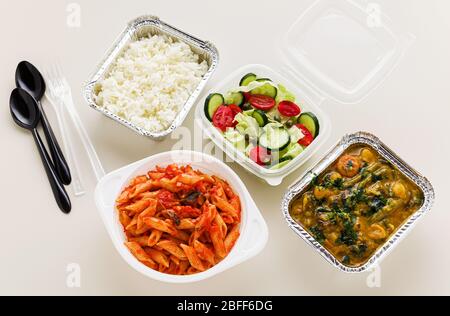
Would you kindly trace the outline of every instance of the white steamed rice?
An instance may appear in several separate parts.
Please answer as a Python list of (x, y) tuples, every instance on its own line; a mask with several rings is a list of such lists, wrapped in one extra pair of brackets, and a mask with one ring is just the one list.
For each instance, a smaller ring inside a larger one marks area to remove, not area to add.
[(197, 86), (208, 69), (207, 61), (198, 62), (200, 59), (185, 42), (175, 41), (166, 35), (154, 35), (131, 43), (122, 55), (113, 66), (107, 78), (100, 82), (97, 90), (96, 103), (128, 121), (150, 132), (157, 132), (165, 130), (170, 126), (186, 101)]

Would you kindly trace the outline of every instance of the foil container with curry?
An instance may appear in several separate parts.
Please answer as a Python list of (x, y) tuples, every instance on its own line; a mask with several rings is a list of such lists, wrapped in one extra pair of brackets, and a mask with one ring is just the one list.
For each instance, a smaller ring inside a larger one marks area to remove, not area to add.
[(311, 170), (287, 190), (282, 203), (283, 214), (290, 227), (302, 238), (313, 247), (329, 262), (341, 270), (352, 273), (365, 271), (371, 268), (393, 249), (419, 219), (430, 210), (434, 201), (434, 191), (429, 181), (421, 175), (400, 158), (374, 135), (364, 132), (347, 135)]

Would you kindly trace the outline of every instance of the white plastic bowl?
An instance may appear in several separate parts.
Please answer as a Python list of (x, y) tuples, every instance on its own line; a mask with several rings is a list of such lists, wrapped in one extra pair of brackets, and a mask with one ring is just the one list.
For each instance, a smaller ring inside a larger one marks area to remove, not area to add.
[[(112, 172), (103, 177), (97, 185), (95, 192), (95, 202), (105, 225), (115, 247), (125, 261), (133, 268), (146, 276), (160, 281), (172, 283), (186, 283), (200, 281), (213, 276), (249, 259), (261, 252), (268, 240), (268, 228), (258, 208), (249, 193), (244, 184), (232, 169), (216, 158), (199, 152), (187, 151), (172, 151), (158, 154), (134, 163)], [(172, 275), (159, 272), (148, 267), (138, 261), (124, 245), (126, 238), (115, 208), (115, 200), (122, 190), (133, 177), (144, 174), (158, 165), (165, 166), (172, 163), (187, 164), (205, 173), (218, 176), (228, 181), (231, 186), (241, 199), (242, 215), (240, 230), (240, 236), (228, 256), (215, 266), (203, 272), (185, 276)]]

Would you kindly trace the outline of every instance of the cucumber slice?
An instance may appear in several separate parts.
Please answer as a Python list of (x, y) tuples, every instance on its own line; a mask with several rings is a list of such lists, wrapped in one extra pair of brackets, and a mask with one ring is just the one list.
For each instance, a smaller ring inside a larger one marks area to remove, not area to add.
[(288, 147), (286, 152), (283, 154), (282, 158), (288, 158), (293, 159), (302, 153), (304, 149), (303, 148), (302, 146), (297, 143), (291, 143)]
[(225, 102), (227, 105), (234, 104), (240, 107), (244, 104), (245, 100), (244, 96), (242, 92), (234, 92), (228, 94), (225, 99)]
[(248, 73), (241, 79), (239, 85), (242, 86), (246, 86), (251, 82), (255, 81), (257, 78), (257, 76), (256, 75), (252, 73)]
[(275, 128), (273, 129), (268, 129), (265, 133), (260, 136), (259, 141), (260, 145), (272, 151), (281, 151), (287, 147), (290, 143), (290, 136), (287, 130), (283, 128)]
[(306, 112), (301, 114), (298, 120), (298, 123), (302, 124), (310, 131), (314, 138), (316, 138), (319, 134), (320, 127), (319, 122), (317, 118), (313, 113), (309, 112)]
[(252, 108), (248, 110), (243, 110), (243, 114), (244, 114), (248, 116), (252, 116), (255, 111), (256, 110)]
[(268, 81), (272, 82), (273, 81), (269, 78), (258, 78), (257, 81), (259, 82), (263, 82)]
[(270, 170), (278, 170), (284, 167), (290, 163), (291, 163), (292, 159), (287, 157), (286, 158), (282, 158), (279, 163), (270, 167)]
[(246, 148), (246, 143), (244, 135), (240, 134), (237, 130), (229, 129), (224, 133), (224, 137), (234, 145), (239, 151), (244, 152)]
[(204, 110), (205, 114), (208, 119), (208, 120), (212, 121), (212, 118), (218, 107), (224, 104), (224, 98), (221, 94), (217, 93), (213, 93), (208, 96), (205, 101)]
[(254, 110), (252, 114), (252, 117), (255, 118), (258, 123), (258, 124), (260, 127), (264, 127), (268, 122), (268, 120), (267, 116), (263, 111), (259, 110)]
[[(252, 94), (255, 94), (268, 96), (275, 99), (278, 91), (277, 88), (270, 84), (265, 84), (252, 90), (251, 91)], [(259, 82), (264, 82), (271, 81), (270, 79), (266, 78), (261, 78), (256, 80)]]

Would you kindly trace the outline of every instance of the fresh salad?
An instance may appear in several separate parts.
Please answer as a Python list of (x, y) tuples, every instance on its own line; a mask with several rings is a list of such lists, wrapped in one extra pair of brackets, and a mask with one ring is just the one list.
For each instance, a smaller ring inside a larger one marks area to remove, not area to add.
[(287, 165), (296, 157), (302, 153), (304, 149), (310, 145), (319, 134), (319, 122), (316, 116), (310, 112), (302, 112), (302, 108), (296, 99), (295, 95), (289, 91), (281, 84), (275, 84), (270, 78), (260, 78), (256, 74), (248, 73), (240, 80), (239, 87), (223, 95), (219, 93), (212, 93), (206, 98), (204, 109), (206, 117), (223, 135), (226, 140), (230, 142), (240, 151), (244, 153), (255, 163), (267, 169), (277, 170)]

